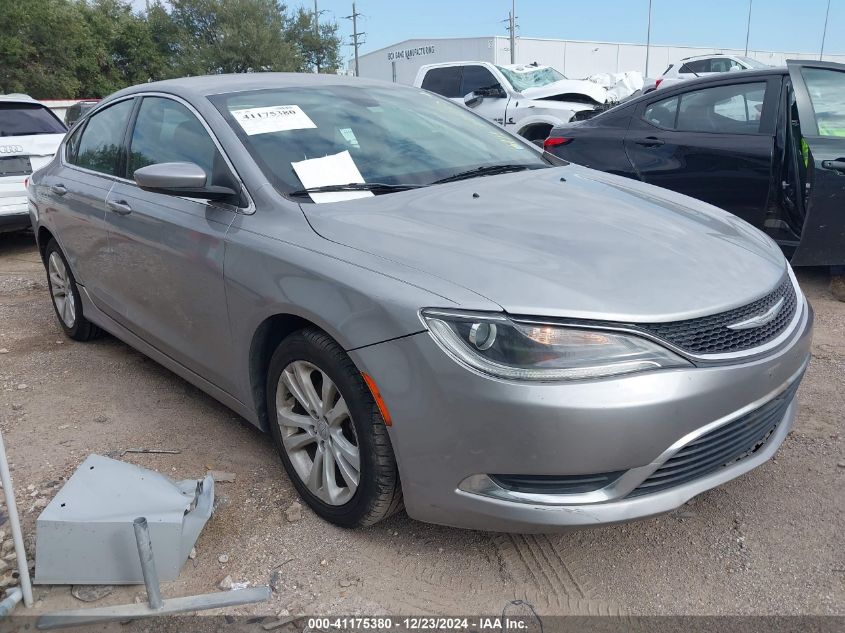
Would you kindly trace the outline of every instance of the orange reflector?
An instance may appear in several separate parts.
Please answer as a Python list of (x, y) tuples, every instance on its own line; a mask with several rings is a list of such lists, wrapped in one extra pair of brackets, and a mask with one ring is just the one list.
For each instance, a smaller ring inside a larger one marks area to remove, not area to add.
[(386, 426), (392, 426), (392, 422), (390, 414), (375, 382), (366, 372), (360, 372), (371, 393), (376, 403)]

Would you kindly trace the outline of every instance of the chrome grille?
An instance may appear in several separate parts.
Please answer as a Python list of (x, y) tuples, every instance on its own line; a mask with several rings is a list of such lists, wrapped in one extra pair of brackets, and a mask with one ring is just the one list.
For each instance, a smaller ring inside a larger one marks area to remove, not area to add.
[(755, 411), (717, 428), (686, 445), (671, 457), (627, 496), (637, 496), (654, 493), (678, 486), (713, 473), (725, 467), (749, 457), (763, 447), (779, 425), (794, 397), (800, 382), (799, 378), (784, 392)]
[[(795, 313), (798, 303), (795, 289), (788, 274), (775, 290), (758, 300), (739, 308), (709, 316), (667, 323), (637, 324), (635, 327), (693, 354), (719, 354), (743, 351), (758, 347), (776, 338), (787, 328)], [(774, 319), (763, 326), (741, 330), (732, 330), (726, 327), (763, 313), (774, 305), (783, 298), (783, 305)]]

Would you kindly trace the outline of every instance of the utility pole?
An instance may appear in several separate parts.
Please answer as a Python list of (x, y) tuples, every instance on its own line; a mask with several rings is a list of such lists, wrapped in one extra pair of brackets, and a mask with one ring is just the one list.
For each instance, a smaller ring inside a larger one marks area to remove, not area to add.
[(648, 11), (647, 43), (646, 44), (646, 57), (645, 70), (644, 77), (648, 78), (649, 67), (650, 45), (651, 24), (652, 20), (652, 0), (649, 0)]
[(517, 27), (515, 9), (515, 0), (512, 0), (512, 9), (508, 16), (508, 20), (504, 20), (501, 22), (507, 22), (508, 26), (506, 28), (509, 34), (510, 62), (512, 65), (516, 63), (516, 35), (515, 35)]
[(352, 2), (352, 14), (343, 19), (351, 19), (353, 27), (352, 44), (354, 48), (355, 72), (355, 77), (359, 76), (359, 46), (364, 43), (364, 42), (359, 39), (366, 33), (359, 33), (357, 29), (357, 18), (363, 14), (358, 13), (356, 9), (356, 3)]
[[(319, 30), (319, 19), (318, 0), (314, 0), (314, 24), (315, 46), (319, 47), (321, 46)], [(319, 48), (315, 52), (315, 73), (320, 73), (320, 53)]]
[(516, 40), (515, 36), (516, 26), (515, 0), (512, 0), (512, 10), (510, 13), (510, 60), (512, 65), (516, 63)]
[(753, 0), (749, 0), (748, 12), (747, 25), (747, 29), (745, 47), (745, 56), (748, 56), (749, 43), (752, 8)]
[(824, 49), (829, 16), (830, 6), (831, 2), (828, 0), (827, 8), (822, 39), (819, 60), (822, 61), (823, 59)]

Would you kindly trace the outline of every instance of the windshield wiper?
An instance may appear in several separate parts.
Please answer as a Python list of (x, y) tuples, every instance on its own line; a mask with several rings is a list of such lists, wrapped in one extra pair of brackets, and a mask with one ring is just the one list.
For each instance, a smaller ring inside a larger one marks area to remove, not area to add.
[(503, 165), (484, 166), (461, 172), (452, 175), (432, 182), (431, 184), (439, 184), (469, 179), (482, 176), (494, 175), (533, 169), (533, 166), (522, 164), (501, 164)]
[(293, 197), (301, 197), (306, 196), (312, 193), (323, 193), (349, 191), (370, 191), (374, 193), (386, 193), (402, 191), (423, 187), (427, 185), (405, 183), (401, 184), (375, 183), (346, 183), (348, 184), (327, 185), (296, 190), (288, 193), (287, 195)]

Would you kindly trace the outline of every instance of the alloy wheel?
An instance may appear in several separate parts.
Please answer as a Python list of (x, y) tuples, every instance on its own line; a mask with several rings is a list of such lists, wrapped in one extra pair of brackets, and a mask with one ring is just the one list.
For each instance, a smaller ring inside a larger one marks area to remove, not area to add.
[(76, 310), (74, 294), (72, 289), (70, 276), (63, 260), (57, 252), (53, 251), (50, 255), (48, 261), (48, 275), (51, 294), (57, 313), (66, 327), (73, 328), (76, 320)]
[(335, 384), (326, 373), (311, 363), (299, 360), (289, 363), (280, 375), (276, 395), (277, 418), (285, 451), (296, 472), (311, 493), (327, 504), (337, 506), (347, 503), (354, 495), (359, 485), (361, 465), (357, 434), (346, 402)]

